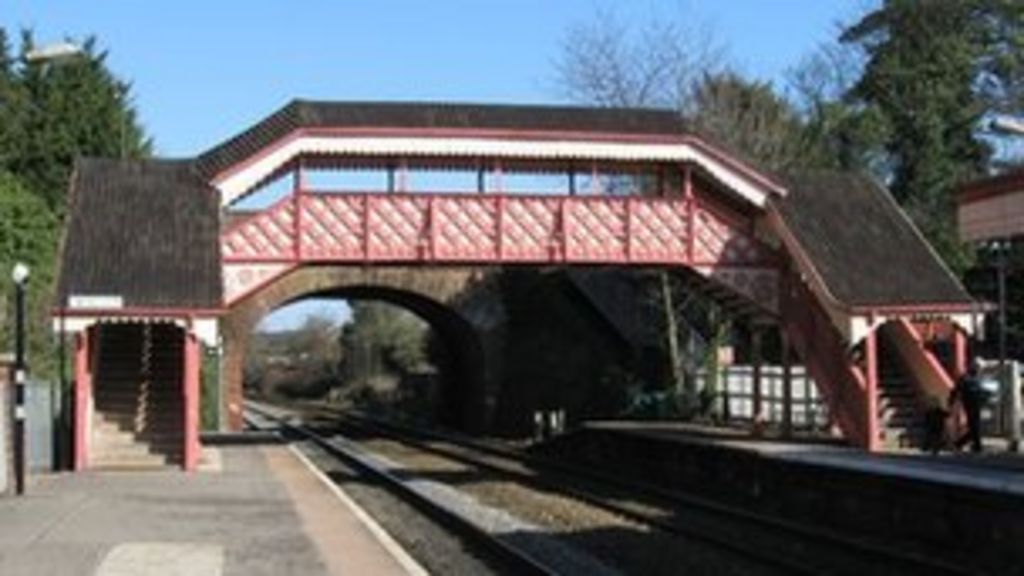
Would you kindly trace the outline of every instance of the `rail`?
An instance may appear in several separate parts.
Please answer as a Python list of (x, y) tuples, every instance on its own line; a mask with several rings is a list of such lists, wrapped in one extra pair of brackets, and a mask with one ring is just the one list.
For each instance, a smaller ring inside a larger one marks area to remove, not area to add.
[[(411, 447), (475, 467), (514, 477), (518, 482), (544, 490), (554, 490), (591, 505), (656, 529), (703, 541), (734, 554), (788, 573), (819, 574), (835, 568), (819, 560), (801, 558), (809, 550), (849, 558), (850, 562), (887, 567), (897, 573), (968, 574), (967, 570), (912, 552), (892, 549), (823, 529), (753, 512), (689, 494), (682, 494), (628, 481), (491, 443), (433, 430), (420, 429), (346, 412), (330, 411), (333, 416)], [(660, 510), (687, 511), (688, 522), (673, 520), (671, 514), (662, 516), (651, 512), (650, 507), (630, 505), (640, 496)], [(753, 538), (737, 538), (735, 524), (754, 529), (771, 545), (758, 545)], [(729, 526), (713, 528), (713, 524), (694, 522), (693, 511), (728, 521)], [(622, 495), (622, 500), (608, 497), (609, 492)]]

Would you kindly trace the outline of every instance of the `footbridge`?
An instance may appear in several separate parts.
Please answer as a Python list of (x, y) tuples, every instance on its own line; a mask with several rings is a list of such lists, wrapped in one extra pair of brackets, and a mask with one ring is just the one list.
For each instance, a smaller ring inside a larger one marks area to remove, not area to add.
[[(376, 294), (434, 318), (454, 334), (473, 334), (473, 321), (451, 311), (464, 292), (491, 272), (511, 267), (613, 267), (669, 270), (683, 275), (691, 288), (712, 296), (735, 314), (779, 332), (784, 346), (802, 362), (827, 401), (836, 426), (850, 443), (875, 451), (889, 444), (904, 426), (893, 417), (928, 405), (931, 398), (945, 393), (964, 366), (966, 340), (975, 326), (976, 306), (882, 187), (866, 176), (839, 172), (774, 175), (688, 130), (673, 111), (489, 105), (294, 101), (236, 136), (192, 159), (80, 159), (70, 182), (70, 213), (62, 247), (54, 328), (74, 340), (75, 465), (78, 469), (114, 464), (133, 450), (193, 469), (198, 461), (200, 376), (204, 346), (225, 351), (220, 380), (222, 422), (241, 427), (243, 335), (276, 306), (315, 294)], [(899, 365), (901, 390), (893, 391), (887, 378), (889, 362)]]

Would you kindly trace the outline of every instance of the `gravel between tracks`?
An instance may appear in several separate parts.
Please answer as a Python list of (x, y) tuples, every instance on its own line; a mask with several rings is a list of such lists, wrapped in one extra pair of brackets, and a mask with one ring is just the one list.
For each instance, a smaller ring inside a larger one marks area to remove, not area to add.
[(328, 477), (336, 483), (369, 514), (410, 554), (432, 574), (464, 576), (512, 575), (512, 571), (497, 564), (491, 559), (481, 556), (473, 546), (452, 535), (446, 528), (427, 518), (417, 510), (383, 488), (365, 480), (360, 474), (311, 442), (306, 441), (296, 444)]
[(502, 537), (536, 555), (565, 573), (607, 574), (617, 572), (659, 575), (692, 574), (772, 574), (777, 573), (702, 542), (655, 530), (581, 501), (557, 493), (538, 490), (492, 472), (479, 470), (458, 462), (390, 440), (357, 440), (361, 447), (373, 453), (394, 473), (415, 479), (416, 483), (433, 494), (452, 501), (460, 511), (496, 528)]

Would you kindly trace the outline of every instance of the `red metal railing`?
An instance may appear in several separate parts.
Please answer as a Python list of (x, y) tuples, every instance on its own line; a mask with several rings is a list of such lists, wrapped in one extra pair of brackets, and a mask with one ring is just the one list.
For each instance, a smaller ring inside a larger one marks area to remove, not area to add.
[(222, 236), (222, 252), (225, 262), (456, 262), (552, 264), (557, 263), (634, 263), (718, 266), (770, 266), (772, 254), (742, 227), (695, 202), (686, 199), (499, 195), (390, 194), (335, 194), (303, 192), (295, 194), (227, 229)]
[(816, 297), (801, 279), (791, 274), (786, 280), (786, 284), (780, 292), (780, 319), (793, 345), (829, 406), (830, 411), (846, 438), (864, 447), (870, 446), (869, 407), (866, 378), (862, 370), (853, 358)]

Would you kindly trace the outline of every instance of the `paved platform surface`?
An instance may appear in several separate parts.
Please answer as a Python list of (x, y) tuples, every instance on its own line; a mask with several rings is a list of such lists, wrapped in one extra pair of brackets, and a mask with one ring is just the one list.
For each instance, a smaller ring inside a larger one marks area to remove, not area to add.
[(187, 474), (174, 470), (154, 472), (91, 472), (38, 477), (30, 484), (27, 497), (0, 499), (0, 575), (184, 575), (197, 576), (236, 575), (415, 574), (422, 570), (335, 488), (323, 483), (294, 450), (281, 445), (220, 447), (222, 471)]
[(925, 481), (964, 486), (983, 490), (1024, 496), (1024, 454), (1005, 452), (1005, 440), (987, 439), (985, 452), (978, 454), (963, 453), (934, 455), (911, 451), (880, 454), (871, 454), (828, 440), (787, 441), (754, 438), (745, 432), (684, 423), (614, 421), (596, 421), (585, 424), (589, 428), (642, 435), (675, 441), (719, 446), (730, 449), (756, 452), (770, 458), (841, 468), (882, 475), (896, 476)]

